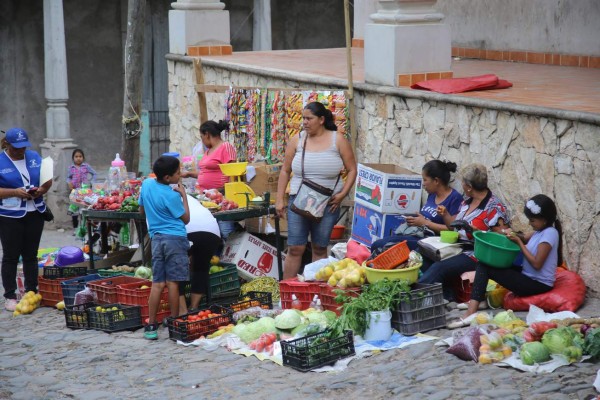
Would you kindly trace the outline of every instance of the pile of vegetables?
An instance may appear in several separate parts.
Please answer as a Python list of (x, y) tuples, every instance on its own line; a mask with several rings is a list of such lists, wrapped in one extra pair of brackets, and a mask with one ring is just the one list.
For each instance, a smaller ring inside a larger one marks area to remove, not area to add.
[(279, 301), (280, 297), (279, 288), (279, 282), (274, 278), (265, 276), (254, 279), (251, 281), (243, 284), (240, 289), (241, 295), (245, 295), (249, 292), (253, 291), (260, 292), (270, 292), (272, 295), (272, 301), (275, 302)]

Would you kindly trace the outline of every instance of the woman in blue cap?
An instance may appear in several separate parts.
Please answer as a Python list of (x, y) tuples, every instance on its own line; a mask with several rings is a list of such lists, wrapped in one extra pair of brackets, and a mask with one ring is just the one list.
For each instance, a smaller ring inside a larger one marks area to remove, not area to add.
[(37, 292), (38, 278), (38, 270), (37, 253), (44, 225), (44, 219), (43, 214), (47, 209), (42, 197), (51, 188), (52, 180), (40, 184), (40, 175), (42, 160), (40, 155), (36, 151), (26, 149), (31, 146), (26, 131), (20, 128), (10, 128), (2, 140), (2, 147), (4, 151), (0, 153), (0, 240), (2, 245), (3, 253), (1, 270), (5, 301), (5, 310), (14, 311), (17, 305), (16, 294), (17, 286), (16, 282), (17, 266), (20, 256), (23, 260), (23, 271), (25, 279), (25, 290)]

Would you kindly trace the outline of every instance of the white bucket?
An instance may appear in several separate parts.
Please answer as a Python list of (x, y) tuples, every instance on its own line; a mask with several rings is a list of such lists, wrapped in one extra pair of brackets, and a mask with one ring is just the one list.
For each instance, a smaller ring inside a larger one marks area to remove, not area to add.
[(366, 328), (364, 339), (368, 341), (375, 341), (380, 340), (387, 341), (391, 336), (393, 332), (391, 325), (391, 315), (392, 317), (391, 311), (388, 310), (384, 311), (375, 311), (367, 312), (367, 330)]

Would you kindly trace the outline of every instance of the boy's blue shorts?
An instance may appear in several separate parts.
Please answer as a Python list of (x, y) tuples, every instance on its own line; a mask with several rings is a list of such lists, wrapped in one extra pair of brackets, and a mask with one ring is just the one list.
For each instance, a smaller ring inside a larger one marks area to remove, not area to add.
[(158, 233), (153, 235), (151, 242), (152, 254), (152, 262), (153, 282), (159, 283), (169, 281), (174, 282), (185, 281), (189, 280), (189, 261), (188, 257), (189, 241), (186, 236), (178, 236)]

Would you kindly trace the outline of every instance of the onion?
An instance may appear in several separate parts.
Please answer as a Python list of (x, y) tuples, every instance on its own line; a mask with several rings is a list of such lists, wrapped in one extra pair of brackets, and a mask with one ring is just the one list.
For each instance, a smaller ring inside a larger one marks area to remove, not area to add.
[(580, 333), (585, 336), (587, 332), (587, 331), (591, 329), (591, 326), (587, 324), (582, 324), (580, 328)]

